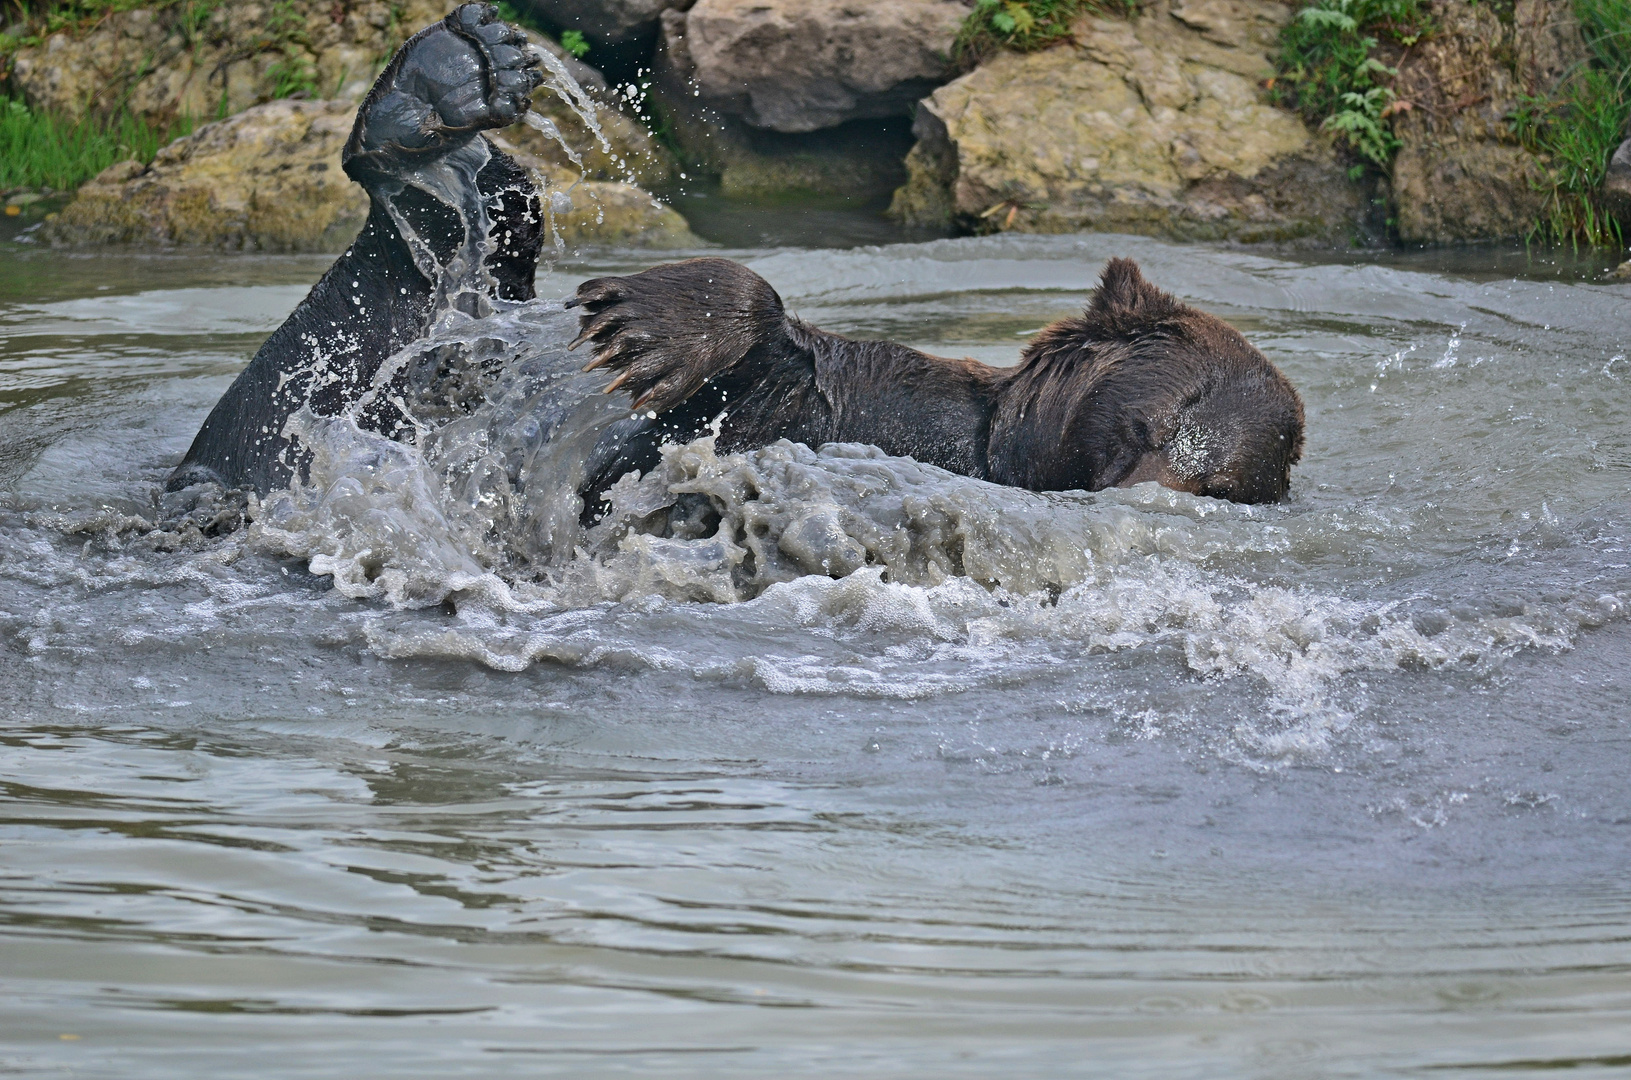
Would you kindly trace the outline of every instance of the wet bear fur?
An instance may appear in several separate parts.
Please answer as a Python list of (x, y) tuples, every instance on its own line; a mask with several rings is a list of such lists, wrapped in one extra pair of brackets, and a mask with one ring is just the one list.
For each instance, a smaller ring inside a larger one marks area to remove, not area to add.
[(1085, 312), (1041, 330), (1012, 369), (932, 356), (895, 343), (847, 339), (791, 318), (769, 282), (737, 262), (708, 257), (585, 282), (570, 302), (583, 308), (579, 341), (592, 345), (590, 366), (617, 373), (606, 391), (629, 390), (636, 408), (657, 418), (591, 467), (588, 490), (603, 489), (629, 469), (650, 469), (662, 441), (696, 437), (718, 417), (720, 450), (747, 450), (784, 438), (816, 446), (829, 442), (860, 442), (982, 480), (1037, 490), (1096, 490), (1151, 480), (1188, 492), (1251, 504), (1283, 499), (1304, 442), (1303, 404), (1289, 381), (1234, 328), (1152, 286), (1129, 259), (1111, 259)]
[[(425, 186), (421, 171), (443, 161), (462, 163), (474, 176), (475, 192), (453, 191), (459, 202), (478, 195), (487, 206), (489, 247), (484, 264), (497, 296), (510, 300), (531, 300), (543, 229), (538, 193), (524, 169), (479, 136), (482, 130), (506, 126), (522, 116), (540, 79), (522, 33), (498, 21), (496, 8), (468, 3), (410, 38), (386, 66), (361, 106), (341, 159), (344, 170), (369, 194), (370, 211), (360, 234), (261, 348), (212, 410), (166, 487), (171, 493), (201, 485), (260, 493), (284, 486), (303, 465), (283, 434), (286, 420), (302, 406), (321, 416), (338, 415), (359, 401), (385, 359), (423, 335), (434, 313), (436, 276), (465, 244), (465, 215), (447, 200), (448, 192)], [(424, 243), (416, 257), (412, 240)]]

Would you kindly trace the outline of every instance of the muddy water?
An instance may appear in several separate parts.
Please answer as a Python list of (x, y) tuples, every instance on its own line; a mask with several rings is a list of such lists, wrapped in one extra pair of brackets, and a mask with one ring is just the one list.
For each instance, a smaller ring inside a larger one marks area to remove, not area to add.
[[(28, 1076), (1122, 1076), (1617, 1075), (1631, 1060), (1631, 498), (1631, 289), (1507, 253), (1465, 262), (1313, 260), (1095, 236), (740, 252), (806, 318), (831, 329), (1012, 363), (1030, 330), (1080, 307), (1104, 258), (1133, 254), (1153, 280), (1244, 329), (1303, 389), (1311, 438), (1287, 505), (1241, 508), (1156, 490), (1040, 496), (994, 488), (854, 447), (779, 447), (733, 457), (696, 442), (624, 490), (600, 532), (569, 536), (549, 488), (551, 435), (603, 422), (550, 366), (556, 299), (586, 275), (639, 267), (641, 256), (601, 255), (554, 271), (537, 306), (495, 316), (538, 329), (527, 392), (550, 394), (539, 431), (519, 437), (536, 485), (483, 471), (500, 412), (484, 404), (412, 448), (325, 429), (312, 485), (263, 504), (250, 528), (213, 540), (152, 531), (160, 482), (237, 369), (323, 268), (306, 259), (78, 258), (11, 248), (0, 271), (0, 921), (0, 1065)], [(491, 322), (463, 335), (476, 343), (508, 332)]]

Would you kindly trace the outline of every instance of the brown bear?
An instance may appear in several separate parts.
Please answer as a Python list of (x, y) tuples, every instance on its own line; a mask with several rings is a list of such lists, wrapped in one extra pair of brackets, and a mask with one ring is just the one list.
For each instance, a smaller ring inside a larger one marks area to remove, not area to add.
[[(593, 366), (616, 372), (608, 391), (627, 389), (642, 416), (608, 426), (585, 462), (587, 504), (628, 471), (654, 466), (662, 441), (696, 437), (718, 422), (722, 449), (749, 449), (783, 438), (806, 442), (861, 441), (971, 476), (1036, 490), (1097, 489), (1152, 479), (1173, 488), (1247, 503), (1283, 498), (1304, 440), (1302, 404), (1288, 381), (1234, 329), (1152, 287), (1130, 260), (1112, 259), (1086, 312), (1044, 329), (1012, 370), (929, 356), (898, 344), (849, 340), (789, 318), (777, 293), (759, 275), (724, 259), (700, 259), (584, 283), (569, 304), (584, 307), (580, 340), (594, 344)], [(355, 409), (368, 393), (385, 357), (421, 337), (447, 305), (475, 314), (493, 302), (529, 300), (544, 233), (538, 196), (522, 169), (479, 134), (519, 119), (541, 77), (523, 35), (498, 21), (495, 8), (469, 3), (406, 42), (364, 101), (342, 159), (348, 175), (368, 189), (372, 209), (362, 232), (221, 398), (166, 486), (172, 492), (206, 484), (266, 493), (304, 470), (302, 454), (285, 436), (285, 422), (302, 407), (324, 416)], [(396, 424), (364, 410), (357, 422), (389, 434)]]
[(648, 410), (663, 421), (599, 468), (589, 487), (602, 488), (631, 468), (649, 468), (658, 439), (694, 437), (719, 416), (721, 449), (749, 449), (783, 438), (816, 446), (828, 442), (858, 442), (995, 483), (1038, 490), (1095, 490), (1153, 480), (1172, 488), (1249, 504), (1283, 499), (1305, 438), (1302, 402), (1289, 381), (1235, 329), (1151, 286), (1131, 259), (1111, 259), (1085, 312), (1041, 330), (1013, 369), (932, 356), (895, 343), (846, 339), (789, 317), (775, 289), (750, 269), (724, 259), (707, 257), (583, 283), (568, 304), (584, 307), (578, 343), (593, 344), (590, 367), (617, 373), (606, 391), (629, 390), (636, 410)]

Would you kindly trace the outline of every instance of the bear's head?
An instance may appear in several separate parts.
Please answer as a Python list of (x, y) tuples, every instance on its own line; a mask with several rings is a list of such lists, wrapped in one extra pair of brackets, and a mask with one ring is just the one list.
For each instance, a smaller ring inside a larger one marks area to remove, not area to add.
[(1132, 260), (1113, 259), (1105, 267), (1097, 293), (1082, 316), (1054, 323), (1037, 336), (1002, 392), (992, 429), (992, 479), (1040, 490), (1099, 489), (1153, 480), (1172, 488), (1244, 503), (1278, 502), (1289, 489), (1291, 466), (1300, 459), (1304, 435), (1303, 407), (1297, 392), (1267, 358), (1224, 321), (1183, 304), (1148, 283)]

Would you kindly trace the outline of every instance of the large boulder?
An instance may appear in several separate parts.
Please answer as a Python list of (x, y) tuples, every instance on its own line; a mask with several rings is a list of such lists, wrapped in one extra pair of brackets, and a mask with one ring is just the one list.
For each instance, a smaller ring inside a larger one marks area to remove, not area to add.
[(575, 29), (597, 44), (615, 45), (650, 37), (656, 33), (660, 14), (667, 9), (689, 7), (691, 0), (525, 0), (524, 7), (537, 17), (564, 30)]
[(855, 120), (809, 132), (788, 133), (750, 125), (741, 116), (718, 109), (701, 95), (690, 50), (687, 11), (672, 8), (662, 15), (663, 30), (646, 107), (657, 118), (682, 157), (688, 176), (716, 178), (724, 195), (743, 198), (828, 197), (852, 201), (883, 201), (905, 178), (903, 160), (912, 143), (907, 116)]
[(874, 0), (698, 0), (692, 8), (664, 15), (665, 48), (704, 103), (760, 128), (789, 133), (814, 131), (857, 119), (910, 115), (913, 103), (954, 74), (950, 56), (955, 36), (969, 9), (959, 0)]
[(1545, 164), (1521, 146), (1509, 119), (1524, 97), (1546, 94), (1570, 68), (1588, 58), (1569, 0), (1517, 0), (1510, 25), (1499, 19), (1495, 6), (1455, 0), (1431, 0), (1430, 9), (1437, 27), (1433, 36), (1412, 48), (1400, 63), (1394, 91), (1410, 107), (1394, 119), (1394, 131), (1402, 143), (1393, 166), (1392, 186), (1399, 237), (1406, 242), (1446, 242), (1510, 238), (1526, 234), (1543, 211), (1550, 186)]
[[(364, 95), (384, 62), (407, 36), (445, 15), (450, 4), (442, 0), (250, 0), (244, 3), (216, 5), (177, 4), (111, 12), (88, 29), (66, 28), (15, 54), (11, 80), (32, 106), (76, 119), (88, 110), (119, 104), (144, 117), (222, 116), (300, 89), (312, 96), (357, 102)], [(209, 15), (196, 22), (200, 9)]]
[(1297, 115), (1267, 103), (1259, 85), (1274, 72), (1270, 57), (1291, 9), (1276, 0), (1153, 0), (1134, 21), (1090, 16), (1077, 24), (1073, 40), (1034, 54), (1002, 52), (922, 102), (915, 126), (920, 141), (907, 159), (912, 178), (896, 197), (893, 213), (912, 224), (947, 224), (1037, 232), (1118, 231), (1194, 239), (1285, 240), (1308, 236), (1335, 237), (1349, 233), (1361, 211), (1361, 189), (1348, 181), (1330, 137), (1311, 131)]
[[(351, 242), (367, 213), (368, 197), (342, 171), (339, 158), (356, 112), (352, 102), (277, 100), (207, 126), (163, 148), (148, 167), (132, 160), (113, 166), (81, 188), (72, 202), (42, 226), (42, 239), (57, 245), (126, 244), (288, 252), (335, 252)], [(574, 209), (561, 214), (556, 227), (567, 244), (595, 242), (677, 247), (694, 241), (681, 217), (637, 188), (621, 183), (588, 182), (572, 187), (577, 178), (535, 158), (521, 158), (537, 169), (544, 188), (568, 193)]]
[(349, 102), (279, 100), (207, 126), (162, 148), (149, 167), (130, 160), (112, 167), (81, 187), (74, 200), (43, 226), (42, 237), (55, 244), (129, 244), (273, 251), (340, 251), (354, 237), (368, 211), (368, 197), (341, 170), (340, 153), (351, 128), (356, 107)]

